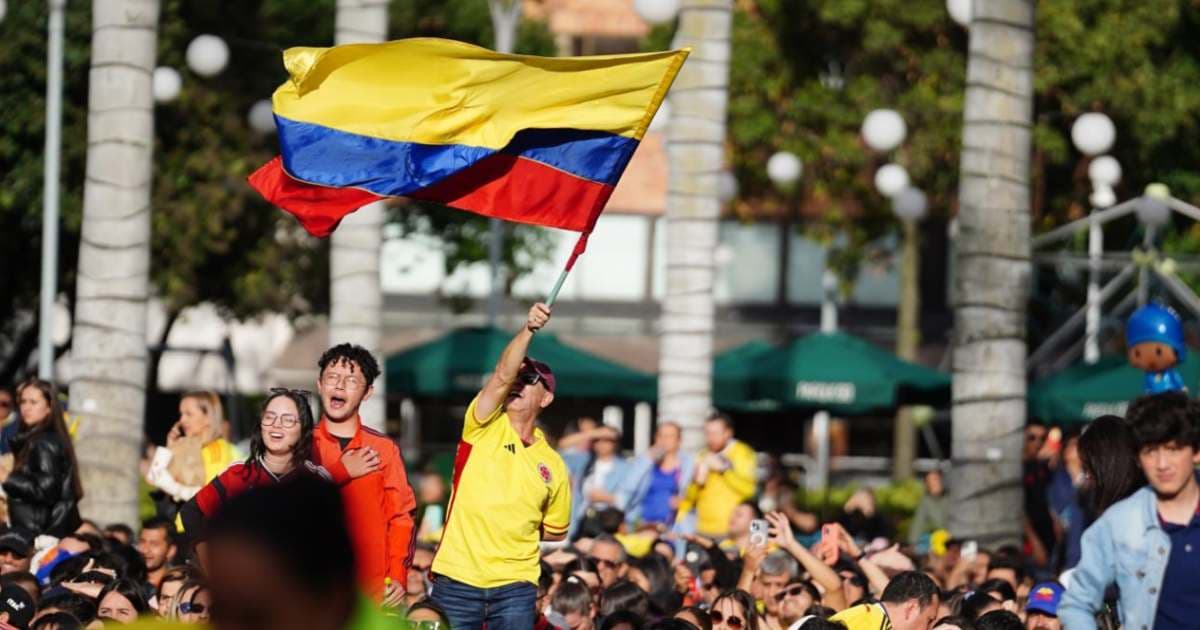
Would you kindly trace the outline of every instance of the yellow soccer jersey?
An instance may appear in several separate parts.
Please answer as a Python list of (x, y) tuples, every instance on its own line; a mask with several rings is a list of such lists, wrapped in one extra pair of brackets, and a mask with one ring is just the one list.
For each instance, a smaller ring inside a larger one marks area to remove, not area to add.
[(479, 588), (492, 588), (523, 581), (537, 584), (539, 573), (539, 545), (543, 529), (547, 535), (565, 535), (570, 522), (571, 501), (567, 470), (560, 456), (549, 446), (540, 430), (535, 430), (534, 443), (526, 447), (501, 406), (482, 422), (475, 421), (475, 400), (466, 411), (462, 437), (456, 453), (452, 491), (442, 541), (432, 565), (433, 572)]

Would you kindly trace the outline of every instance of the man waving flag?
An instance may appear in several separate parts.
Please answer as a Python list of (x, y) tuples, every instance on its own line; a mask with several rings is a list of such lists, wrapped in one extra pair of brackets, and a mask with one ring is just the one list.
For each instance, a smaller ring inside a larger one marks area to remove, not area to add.
[(283, 54), (290, 77), (272, 96), (282, 155), (251, 174), (250, 183), (269, 201), (293, 214), (312, 235), (328, 236), (343, 217), (369, 202), (396, 195), (426, 200), (496, 218), (581, 232), (577, 256), (689, 51), (571, 58), (550, 58), (502, 54), (460, 42), (429, 38), (323, 48), (292, 48)]

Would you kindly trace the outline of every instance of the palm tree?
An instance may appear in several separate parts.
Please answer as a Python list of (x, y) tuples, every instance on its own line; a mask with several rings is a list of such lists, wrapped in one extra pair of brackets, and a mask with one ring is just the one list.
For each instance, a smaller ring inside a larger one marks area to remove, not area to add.
[(674, 47), (692, 46), (693, 51), (677, 77), (670, 96), (672, 117), (669, 127), (667, 149), (670, 168), (666, 217), (666, 293), (662, 303), (660, 347), (659, 416), (677, 421), (683, 426), (684, 448), (697, 449), (702, 442), (702, 424), (710, 406), (714, 318), (714, 252), (718, 243), (718, 222), (721, 206), (718, 183), (723, 166), (733, 0), (683, 0)]
[(981, 544), (1015, 543), (1021, 540), (1022, 525), (1013, 515), (1022, 513), (1022, 443), (1026, 409), (1025, 330), (1030, 278), (1030, 162), (1034, 77), (1033, 71), (1035, 0), (978, 0), (974, 3), (970, 34), (960, 179), (956, 277), (954, 285), (955, 328), (953, 354), (953, 482), (949, 485), (953, 504), (950, 528), (956, 537), (980, 540)]
[(144, 432), (143, 421), (147, 367), (146, 325), (150, 258), (152, 155), (154, 135), (152, 76), (156, 59), (159, 0), (95, 0), (93, 4), (93, 33), (89, 85), (88, 146), (72, 349), (71, 412), (81, 417), (76, 444), (85, 497), (81, 507), (85, 516), (107, 523), (136, 523), (138, 514), (138, 464)]
[[(332, 236), (330, 265), (331, 283), (330, 345), (348, 342), (363, 346), (379, 359), (383, 359), (381, 352), (383, 298), (380, 283), (380, 256), (383, 229), (386, 219), (385, 202), (374, 202), (346, 217)], [(388, 0), (337, 0), (335, 44), (382, 42), (386, 40), (388, 25)], [(360, 414), (364, 424), (378, 430), (383, 430), (386, 417), (386, 370), (376, 379), (374, 396), (363, 404)]]

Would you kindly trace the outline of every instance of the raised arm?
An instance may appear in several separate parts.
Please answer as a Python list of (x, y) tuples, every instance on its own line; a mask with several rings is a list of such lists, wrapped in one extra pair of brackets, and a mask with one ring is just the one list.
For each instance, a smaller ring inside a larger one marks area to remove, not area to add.
[(551, 312), (549, 307), (542, 303), (537, 303), (530, 310), (526, 324), (516, 335), (504, 349), (492, 374), (478, 395), (475, 404), (474, 411), (475, 421), (483, 423), (504, 403), (516, 380), (518, 373), (525, 358), (534, 333), (548, 323)]
[(822, 603), (839, 611), (846, 604), (842, 590), (842, 580), (834, 570), (823, 562), (795, 539), (787, 516), (781, 512), (774, 512), (764, 516), (770, 525), (771, 542), (795, 557), (809, 574), (814, 582), (820, 585), (826, 591)]

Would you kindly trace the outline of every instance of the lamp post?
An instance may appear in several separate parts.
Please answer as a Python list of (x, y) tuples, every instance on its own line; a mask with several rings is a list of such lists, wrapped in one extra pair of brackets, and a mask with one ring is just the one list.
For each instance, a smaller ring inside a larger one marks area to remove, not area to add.
[(1101, 269), (1100, 264), (1104, 248), (1102, 224), (1094, 219), (1095, 213), (1114, 204), (1116, 199), (1113, 187), (1120, 181), (1121, 171), (1119, 163), (1112, 156), (1098, 155), (1110, 150), (1115, 140), (1115, 127), (1110, 119), (1101, 112), (1084, 113), (1072, 125), (1071, 135), (1074, 146), (1082, 153), (1089, 156), (1096, 156), (1089, 165), (1088, 173), (1093, 185), (1093, 192), (1088, 199), (1093, 208), (1090, 218), (1088, 246), (1089, 266), (1084, 358), (1087, 363), (1095, 363), (1100, 358), (1099, 335), (1102, 313), (1100, 294)]

